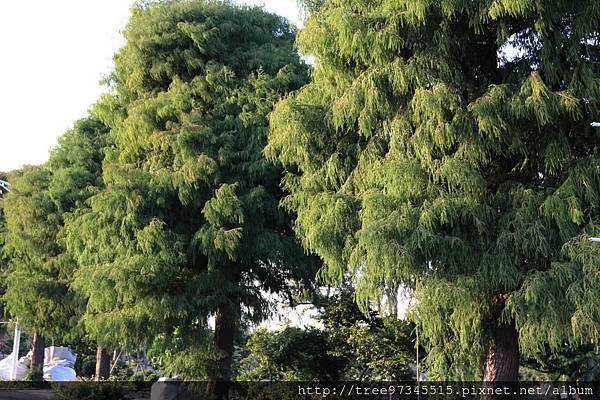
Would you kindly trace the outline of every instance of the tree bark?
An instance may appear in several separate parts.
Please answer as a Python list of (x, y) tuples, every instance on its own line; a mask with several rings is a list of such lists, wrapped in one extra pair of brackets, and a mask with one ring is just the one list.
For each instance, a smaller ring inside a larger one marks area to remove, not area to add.
[[(504, 385), (496, 385), (503, 382), (517, 382), (519, 378), (519, 368), (520, 356), (518, 340), (519, 342), (519, 336), (513, 322), (509, 325), (498, 323), (492, 334), (493, 338), (493, 342), (487, 354), (484, 372), (484, 380), (486, 388), (494, 388), (503, 386)], [(492, 395), (482, 396), (482, 399), (495, 399), (496, 397)]]
[(43, 375), (43, 368), (45, 352), (45, 340), (43, 336), (36, 332), (33, 336), (32, 343), (32, 350), (31, 371), (34, 375), (34, 380), (41, 380)]
[(96, 367), (95, 380), (98, 381), (109, 378), (110, 372), (110, 358), (105, 348), (101, 346), (97, 346), (96, 363)]
[(227, 399), (231, 381), (231, 367), (233, 359), (234, 343), (237, 317), (226, 307), (218, 306), (215, 315), (215, 328), (213, 340), (215, 347), (221, 351), (222, 355), (216, 365), (215, 369), (211, 374), (207, 387), (206, 393), (209, 398)]

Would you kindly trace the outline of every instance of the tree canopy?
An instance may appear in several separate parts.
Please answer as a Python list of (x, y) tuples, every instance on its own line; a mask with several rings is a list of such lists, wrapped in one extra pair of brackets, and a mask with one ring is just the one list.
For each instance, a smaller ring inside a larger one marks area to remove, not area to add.
[(600, 308), (597, 296), (600, 249), (587, 242), (586, 235), (598, 232), (600, 181), (598, 132), (588, 125), (600, 112), (600, 39), (598, 29), (600, 10), (597, 1), (555, 2), (551, 5), (531, 0), (479, 1), (454, 0), (434, 1), (381, 0), (376, 2), (328, 0), (308, 3), (312, 12), (298, 38), (301, 51), (316, 57), (310, 83), (278, 104), (273, 112), (267, 154), (291, 168), (283, 182), (289, 194), (284, 203), (297, 214), (296, 232), (306, 245), (327, 263), (319, 275), (327, 281), (340, 282), (349, 271), (364, 309), (369, 301), (381, 301), (386, 288), (401, 284), (416, 290), (418, 323), (430, 350), (428, 360), (432, 377), (481, 377), (486, 354), (486, 377), (495, 379), (499, 354), (510, 353), (511, 365), (503, 379), (515, 380), (519, 348), (529, 354), (547, 345), (556, 350), (566, 342), (597, 336)]
[(51, 174), (45, 167), (27, 167), (11, 177), (11, 191), (5, 200), (6, 224), (6, 239), (5, 250), (9, 255), (9, 268), (6, 279), (6, 291), (3, 297), (8, 310), (12, 316), (18, 318), (20, 324), (37, 333), (48, 335), (60, 333), (73, 328), (77, 321), (71, 319), (76, 313), (76, 302), (73, 294), (69, 289), (69, 278), (73, 267), (57, 242), (57, 236), (60, 229), (60, 218), (56, 205), (49, 196)]
[[(114, 70), (106, 80), (108, 92), (59, 141), (48, 162), (9, 173), (10, 193), (0, 193), (0, 258), (2, 303), (8, 313), (34, 334), (34, 348), (43, 348), (43, 335), (71, 339), (92, 358), (90, 347), (95, 343), (97, 360), (109, 360), (107, 348), (148, 355), (163, 372), (209, 381), (207, 392), (223, 399), (241, 356), (237, 379), (411, 379), (417, 331), (426, 349), (426, 370), (430, 379), (517, 381), (520, 365), (575, 379), (587, 379), (596, 368), (600, 330), (600, 247), (587, 239), (600, 235), (600, 131), (589, 124), (600, 117), (600, 3), (594, 0), (544, 2), (537, 0), (303, 0), (308, 16), (301, 31), (266, 10), (214, 0), (153, 0), (136, 2), (124, 32), (125, 44), (114, 56)], [(268, 318), (275, 307), (309, 298), (320, 312), (320, 328), (287, 327), (275, 332), (260, 329), (244, 340), (251, 327)], [(397, 318), (399, 289), (411, 292), (410, 323)], [(316, 287), (320, 284), (340, 286), (332, 297)], [(97, 364), (97, 377), (108, 373), (106, 362)], [(310, 66), (301, 60), (299, 51), (315, 60)], [(387, 307), (392, 317), (378, 314)]]
[[(110, 128), (111, 143), (103, 167), (105, 189), (90, 199), (91, 209), (82, 211), (69, 225), (68, 246), (79, 262), (74, 286), (88, 298), (84, 325), (101, 343), (144, 348), (158, 336), (175, 345), (169, 349), (189, 360), (215, 360), (220, 362), (192, 363), (196, 378), (205, 374), (227, 378), (235, 333), (240, 323), (263, 320), (269, 313), (268, 293), (309, 288), (316, 263), (301, 248), (291, 227), (291, 215), (279, 207), (281, 169), (267, 161), (261, 154), (269, 133), (267, 117), (276, 101), (305, 82), (307, 71), (294, 49), (294, 29), (283, 19), (257, 8), (239, 7), (215, 1), (166, 1), (134, 6), (125, 32), (126, 44), (115, 56), (115, 70), (110, 80), (111, 92), (98, 103), (100, 117)], [(215, 333), (212, 345), (205, 339), (209, 315), (215, 315)]]
[(44, 166), (26, 167), (10, 175), (11, 190), (4, 200), (6, 219), (6, 253), (9, 264), (6, 277), (6, 292), (3, 298), (11, 315), (19, 319), (19, 323), (34, 332), (44, 335), (63, 335), (67, 337), (77, 329), (82, 303), (80, 297), (70, 287), (72, 277), (77, 266), (64, 244), (64, 223), (69, 214), (77, 210), (90, 195), (94, 186), (99, 186), (100, 168), (105, 129), (96, 118), (90, 117), (79, 121), (59, 141), (59, 145), (51, 152), (50, 161)]

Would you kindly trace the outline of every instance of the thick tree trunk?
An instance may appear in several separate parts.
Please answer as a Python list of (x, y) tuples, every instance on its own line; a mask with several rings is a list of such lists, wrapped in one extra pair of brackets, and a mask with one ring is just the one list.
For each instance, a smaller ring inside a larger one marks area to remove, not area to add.
[(34, 333), (32, 341), (32, 349), (31, 372), (34, 374), (35, 380), (41, 380), (43, 375), (43, 368), (45, 348), (45, 340), (43, 336), (37, 333)]
[(216, 348), (220, 350), (223, 354), (221, 358), (217, 363), (215, 370), (209, 380), (206, 393), (208, 398), (209, 396), (220, 399), (227, 399), (231, 380), (231, 366), (233, 358), (235, 332), (236, 326), (236, 316), (232, 314), (230, 310), (225, 307), (219, 306), (216, 311), (215, 318), (215, 328), (213, 341)]
[(494, 342), (488, 352), (484, 374), (484, 381), (489, 382), (503, 382), (510, 381), (514, 382), (518, 380), (519, 357), (520, 357), (518, 342), (518, 332), (513, 325), (499, 325), (493, 334)]
[[(498, 323), (493, 332), (493, 342), (487, 354), (484, 372), (484, 381), (487, 388), (503, 387), (502, 382), (517, 382), (519, 378), (519, 366), (520, 356), (518, 340), (519, 340), (518, 332), (513, 324), (507, 325)], [(495, 399), (494, 395), (482, 396), (482, 399)]]
[(110, 358), (105, 348), (101, 346), (97, 346), (96, 363), (96, 367), (95, 380), (97, 381), (108, 378), (110, 373)]

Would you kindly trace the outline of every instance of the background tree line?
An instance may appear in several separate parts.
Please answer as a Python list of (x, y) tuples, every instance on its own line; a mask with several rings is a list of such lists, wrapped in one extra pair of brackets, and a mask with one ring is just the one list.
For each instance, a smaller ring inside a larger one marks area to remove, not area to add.
[[(2, 199), (3, 299), (7, 315), (18, 319), (32, 335), (34, 367), (40, 368), (40, 350), (49, 336), (68, 342), (84, 338), (97, 346), (97, 377), (107, 377), (110, 351), (149, 352), (163, 373), (210, 380), (209, 392), (226, 397), (228, 379), (385, 378), (401, 379), (414, 376), (415, 330), (419, 331), (427, 376), (442, 379), (518, 380), (520, 367), (527, 366), (549, 373), (583, 377), (581, 358), (594, 370), (600, 308), (598, 275), (600, 248), (586, 239), (598, 232), (600, 181), (597, 132), (589, 123), (599, 115), (600, 8), (595, 0), (547, 3), (531, 0), (358, 1), (303, 1), (308, 17), (299, 33), (283, 19), (259, 9), (206, 0), (141, 2), (134, 6), (106, 93), (61, 139), (46, 164), (10, 172), (11, 192)], [(286, 328), (272, 335), (259, 330), (248, 337), (248, 328), (269, 318), (278, 297), (290, 304), (314, 302), (323, 328)], [(409, 322), (374, 312), (396, 308), (400, 287), (415, 296)], [(341, 286), (333, 297), (323, 299), (323, 286)], [(299, 53), (315, 57), (311, 66), (301, 60)]]

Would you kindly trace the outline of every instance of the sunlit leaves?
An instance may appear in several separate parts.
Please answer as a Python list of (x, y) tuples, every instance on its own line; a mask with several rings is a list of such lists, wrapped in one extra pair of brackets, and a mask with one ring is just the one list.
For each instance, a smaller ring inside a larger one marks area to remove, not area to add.
[[(530, 0), (466, 1), (327, 1), (315, 5), (298, 40), (301, 49), (316, 58), (310, 84), (277, 105), (273, 114), (267, 155), (291, 167), (283, 183), (290, 194), (283, 203), (298, 213), (296, 230), (307, 247), (327, 262), (320, 276), (329, 279), (352, 275), (360, 304), (366, 309), (369, 301), (378, 302), (391, 280), (417, 289), (420, 319), (431, 348), (432, 372), (444, 376), (466, 360), (476, 366), (487, 339), (482, 319), (490, 319), (490, 324), (515, 321), (522, 332), (522, 349), (533, 353), (549, 342), (555, 347), (567, 340), (580, 340), (585, 320), (581, 300), (557, 300), (588, 274), (562, 246), (584, 232), (595, 231), (600, 189), (597, 149), (598, 132), (587, 126), (599, 111), (597, 65), (600, 52), (597, 41), (590, 39), (598, 29), (586, 13), (599, 14), (590, 1), (563, 2), (550, 9)], [(510, 304), (502, 318), (488, 308), (495, 297)], [(544, 304), (554, 304), (558, 310), (546, 316), (540, 313)], [(554, 323), (562, 324), (537, 337), (533, 333)], [(461, 377), (477, 376), (477, 368), (455, 373)], [(547, 282), (552, 289), (545, 293), (540, 282)]]
[(72, 214), (83, 208), (86, 200), (97, 191), (101, 183), (101, 164), (103, 157), (102, 149), (106, 144), (106, 128), (93, 115), (79, 121), (60, 138), (58, 147), (53, 149), (48, 164), (40, 167), (28, 167), (11, 176), (12, 190), (6, 201), (7, 223), (6, 249), (10, 260), (6, 283), (7, 289), (4, 299), (12, 316), (18, 319), (26, 328), (43, 335), (60, 335), (64, 337), (78, 333), (79, 321), (83, 306), (82, 297), (71, 286), (78, 265), (66, 249), (65, 236), (65, 224)]
[(290, 215), (279, 208), (281, 169), (264, 158), (262, 152), (267, 140), (267, 118), (275, 102), (300, 86), (306, 80), (306, 69), (293, 48), (294, 31), (285, 20), (259, 8), (239, 7), (228, 3), (200, 1), (161, 1), (135, 7), (125, 32), (126, 44), (116, 55), (110, 95), (103, 98), (97, 107), (110, 127), (111, 146), (103, 166), (105, 189), (88, 201), (92, 209), (81, 212), (71, 221), (68, 242), (80, 265), (75, 284), (89, 298), (84, 323), (100, 342), (132, 348), (148, 346), (157, 338), (183, 346), (168, 355), (190, 377), (198, 378), (203, 370), (192, 371), (191, 364), (220, 358), (207, 344), (196, 343), (207, 329), (208, 319), (218, 308), (233, 326), (245, 321), (259, 321), (267, 315), (263, 293), (288, 290), (292, 279), (301, 286), (314, 274), (311, 259), (303, 253), (290, 228)]

